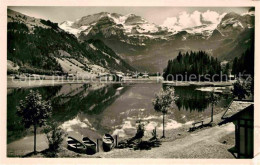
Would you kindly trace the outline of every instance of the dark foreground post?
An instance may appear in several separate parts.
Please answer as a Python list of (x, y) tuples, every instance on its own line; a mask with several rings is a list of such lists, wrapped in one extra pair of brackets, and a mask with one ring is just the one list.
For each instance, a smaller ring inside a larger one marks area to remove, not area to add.
[(36, 154), (36, 125), (34, 125), (34, 154)]
[(116, 142), (115, 147), (117, 147), (118, 143), (118, 136), (116, 134)]
[(165, 113), (163, 113), (163, 133), (162, 138), (165, 138)]
[(99, 139), (97, 139), (97, 152), (99, 152)]

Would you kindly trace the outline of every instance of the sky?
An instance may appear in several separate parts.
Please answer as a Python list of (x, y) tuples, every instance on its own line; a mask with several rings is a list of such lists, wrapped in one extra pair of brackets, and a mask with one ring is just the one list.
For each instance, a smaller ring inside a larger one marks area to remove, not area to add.
[(200, 25), (201, 18), (206, 21), (209, 20), (215, 22), (222, 18), (225, 13), (231, 12), (235, 12), (239, 14), (246, 13), (249, 9), (249, 7), (64, 7), (59, 7), (55, 6), (51, 7), (47, 6), (16, 6), (8, 8), (29, 16), (50, 20), (53, 22), (60, 23), (64, 21), (73, 21), (84, 16), (93, 14), (101, 12), (105, 12), (118, 13), (124, 15), (132, 13), (140, 16), (144, 18), (151, 23), (154, 23), (158, 25), (162, 25), (169, 26), (175, 24), (189, 27), (195, 25)]

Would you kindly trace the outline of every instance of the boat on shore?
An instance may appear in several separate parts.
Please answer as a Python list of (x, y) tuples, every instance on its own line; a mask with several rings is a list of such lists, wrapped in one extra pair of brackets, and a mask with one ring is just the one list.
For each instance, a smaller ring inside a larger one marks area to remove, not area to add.
[(93, 141), (89, 138), (88, 137), (84, 137), (83, 136), (82, 141), (86, 147), (86, 153), (89, 154), (95, 154), (97, 151), (97, 143)]
[(68, 136), (67, 141), (67, 147), (68, 149), (73, 151), (76, 152), (85, 153), (86, 151), (86, 146), (84, 145), (85, 144), (76, 139), (70, 136)]
[(112, 150), (112, 149), (114, 146), (114, 144), (115, 140), (114, 140), (113, 136), (112, 136), (109, 134), (105, 134), (102, 139), (103, 143), (103, 150), (106, 152)]

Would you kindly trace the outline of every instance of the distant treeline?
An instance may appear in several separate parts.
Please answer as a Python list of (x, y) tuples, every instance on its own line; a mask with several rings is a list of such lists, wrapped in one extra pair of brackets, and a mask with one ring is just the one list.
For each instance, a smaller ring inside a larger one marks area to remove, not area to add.
[(232, 71), (231, 73), (238, 76), (240, 74), (238, 73), (245, 74), (251, 74), (249, 75), (254, 76), (254, 46), (252, 43), (252, 46), (245, 51), (239, 58), (237, 57), (234, 59), (232, 67)]
[[(213, 81), (211, 80), (217, 81), (221, 80), (221, 74), (227, 74), (229, 69), (229, 68), (221, 68), (221, 65), (217, 58), (208, 55), (205, 51), (200, 51), (196, 52), (190, 51), (192, 52), (181, 53), (180, 51), (176, 58), (172, 60), (169, 60), (167, 66), (164, 70), (164, 72), (163, 76), (165, 80), (192, 81)], [(226, 67), (229, 67), (229, 65), (226, 65)]]

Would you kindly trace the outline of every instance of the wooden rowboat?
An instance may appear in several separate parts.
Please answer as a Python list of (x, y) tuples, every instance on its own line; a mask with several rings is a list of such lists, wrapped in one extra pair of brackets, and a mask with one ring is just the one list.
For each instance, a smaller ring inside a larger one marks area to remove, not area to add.
[(68, 136), (67, 141), (67, 147), (68, 149), (76, 152), (85, 153), (86, 151), (86, 147), (83, 143), (76, 139), (70, 136)]
[(112, 150), (112, 149), (114, 146), (114, 141), (115, 141), (113, 137), (114, 136), (112, 136), (109, 134), (105, 134), (102, 139), (103, 143), (103, 150), (106, 152)]
[(89, 154), (95, 154), (97, 151), (97, 144), (89, 138), (87, 137), (83, 137), (82, 142), (83, 140), (83, 142), (86, 147), (86, 153)]

